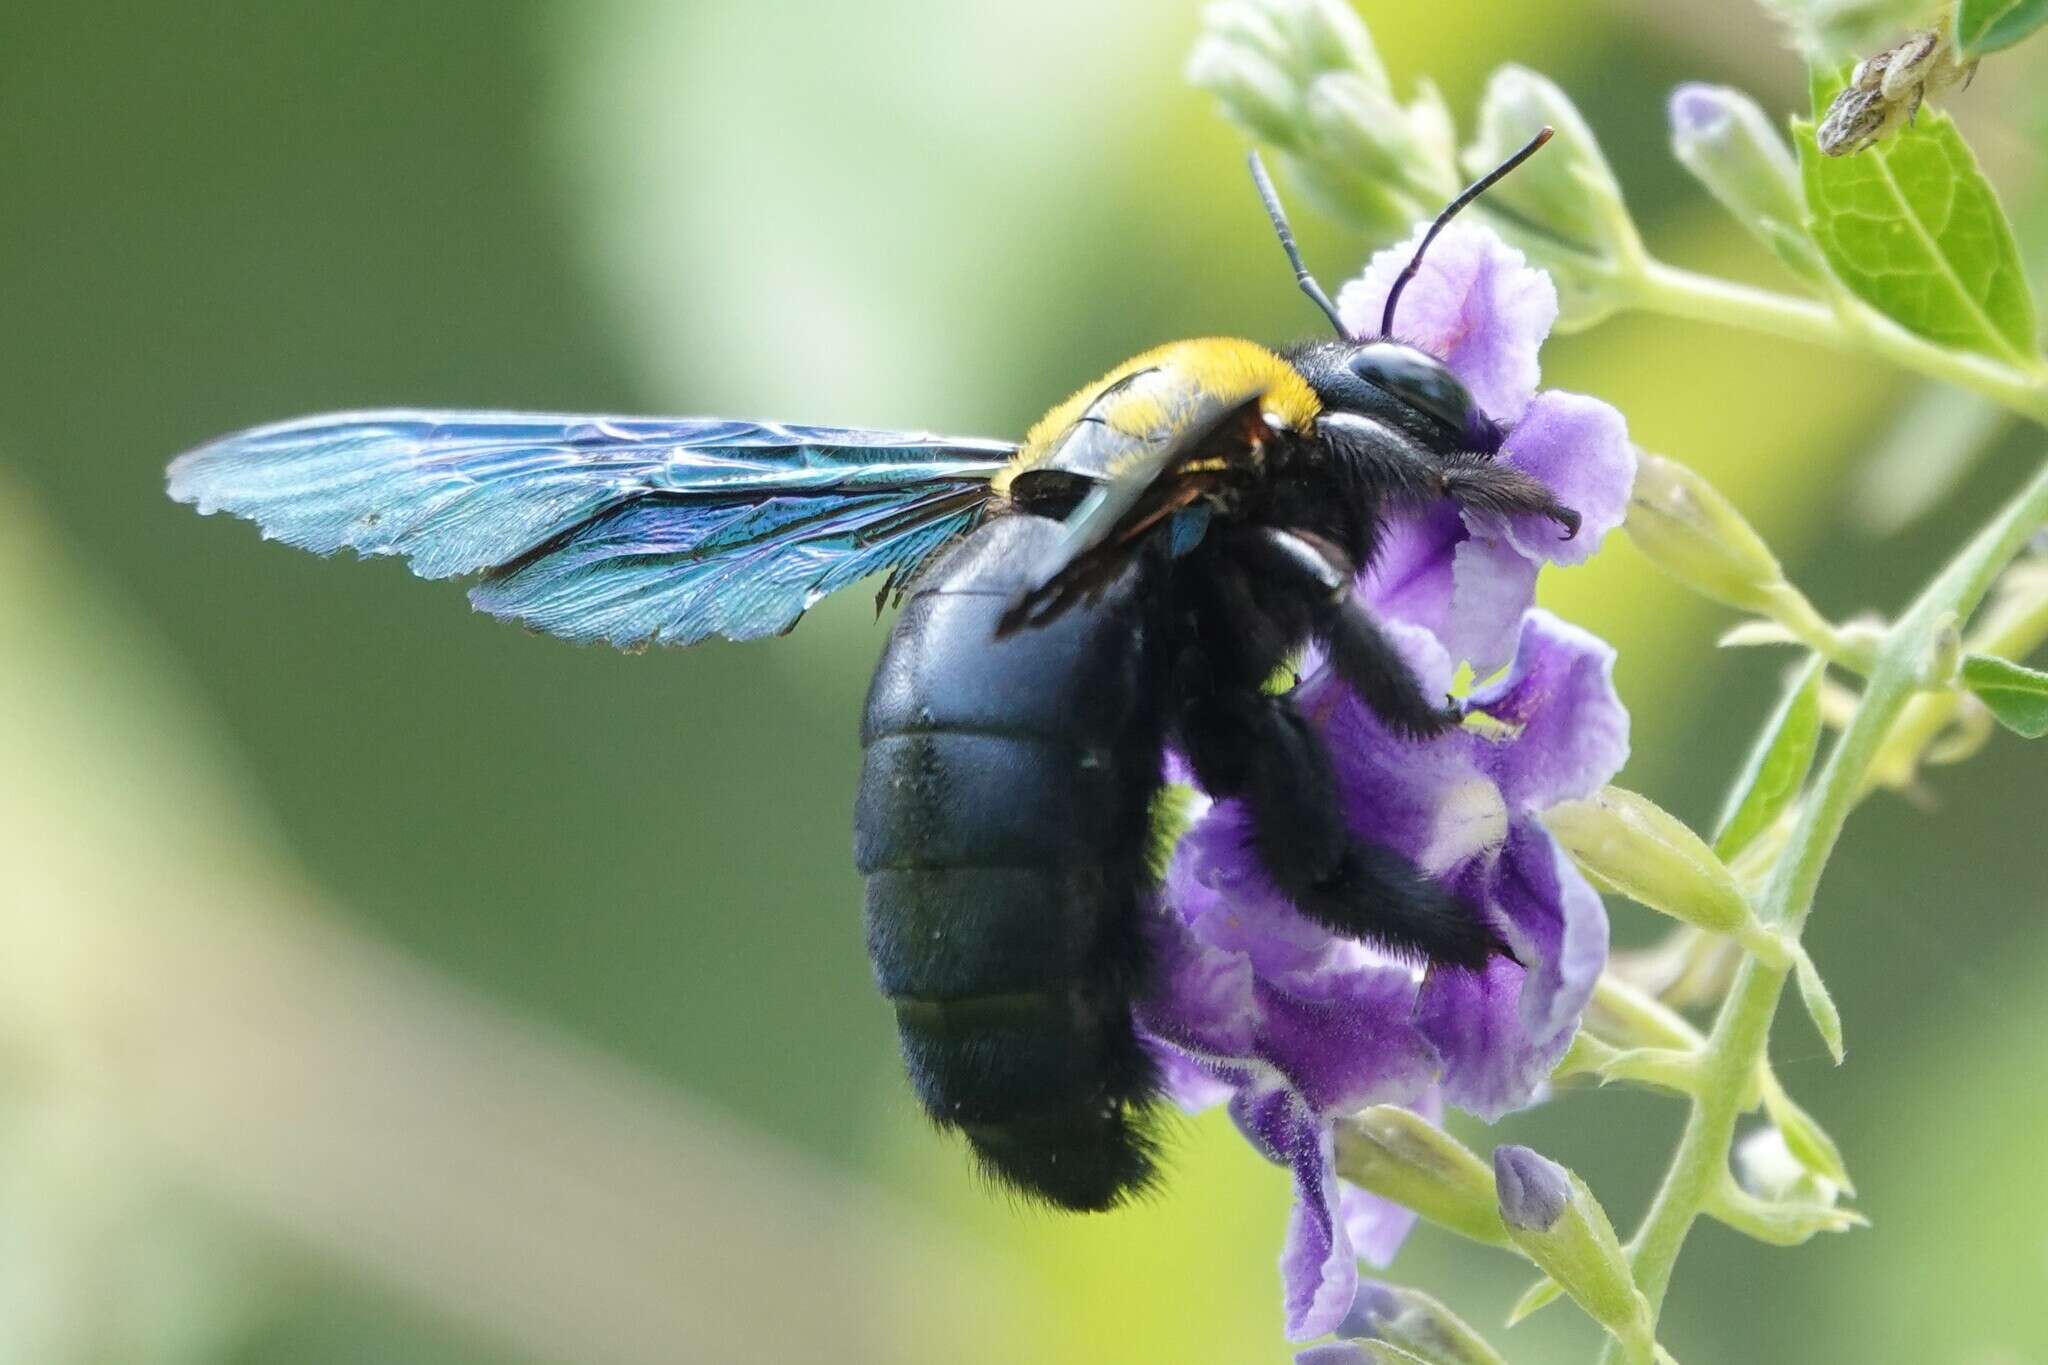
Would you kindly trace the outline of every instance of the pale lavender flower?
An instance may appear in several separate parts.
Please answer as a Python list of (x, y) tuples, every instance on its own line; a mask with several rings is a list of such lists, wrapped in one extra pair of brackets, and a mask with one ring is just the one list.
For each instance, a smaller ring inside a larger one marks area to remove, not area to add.
[[(1579, 538), (1566, 542), (1546, 520), (1437, 511), (1398, 526), (1360, 587), (1428, 693), (1447, 692), (1460, 659), (1485, 680), (1461, 705), (1483, 721), (1424, 742), (1397, 737), (1332, 673), (1312, 664), (1292, 697), (1331, 751), (1348, 824), (1357, 835), (1405, 854), (1489, 919), (1519, 961), (1496, 959), (1482, 971), (1428, 971), (1308, 922), (1273, 885), (1253, 852), (1248, 814), (1233, 800), (1211, 805), (1178, 845), (1152, 925), (1159, 987), (1140, 1007), (1141, 1022), (1161, 1042), (1171, 1093), (1189, 1109), (1224, 1102), (1255, 1147), (1293, 1170), (1297, 1195), (1281, 1261), (1288, 1334), (1299, 1340), (1331, 1332), (1354, 1306), (1360, 1256), (1383, 1265), (1407, 1234), (1414, 1215), (1345, 1184), (1335, 1175), (1332, 1120), (1375, 1103), (1406, 1104), (1436, 1120), (1447, 1102), (1488, 1119), (1528, 1103), (1567, 1047), (1607, 953), (1605, 908), (1537, 819), (1545, 807), (1596, 792), (1626, 760), (1628, 719), (1612, 686), (1613, 652), (1603, 642), (1531, 606), (1539, 565), (1582, 561), (1622, 518), (1635, 467), (1620, 414), (1594, 399), (1536, 390), (1536, 353), (1556, 313), (1550, 282), (1486, 230), (1454, 228), (1438, 241), (1405, 298), (1396, 332), (1445, 358), (1509, 434), (1499, 456), (1539, 477), (1584, 518)], [(1380, 299), (1413, 244), (1384, 253), (1341, 296), (1349, 320), (1377, 324)]]
[[(1530, 603), (1540, 565), (1582, 563), (1623, 519), (1636, 459), (1620, 412), (1598, 399), (1556, 390), (1538, 391), (1538, 352), (1557, 316), (1556, 292), (1548, 278), (1486, 228), (1454, 223), (1435, 241), (1401, 300), (1394, 334), (1444, 359), (1490, 416), (1509, 433), (1497, 458), (1538, 478), (1583, 518), (1578, 536), (1562, 540), (1554, 523), (1538, 515), (1509, 518), (1445, 506), (1393, 526), (1365, 584), (1368, 598), (1380, 613), (1424, 626), (1483, 677), (1505, 663), (1522, 611)], [(1339, 291), (1339, 313), (1354, 332), (1377, 331), (1388, 289), (1421, 240), (1417, 237), (1376, 255), (1365, 273)]]

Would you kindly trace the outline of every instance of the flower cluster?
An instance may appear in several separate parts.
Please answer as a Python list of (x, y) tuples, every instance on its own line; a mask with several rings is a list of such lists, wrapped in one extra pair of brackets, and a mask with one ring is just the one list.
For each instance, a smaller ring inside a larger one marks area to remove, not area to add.
[[(1288, 1333), (1299, 1340), (1333, 1330), (1354, 1304), (1358, 1256), (1384, 1263), (1403, 1239), (1414, 1215), (1338, 1180), (1331, 1122), (1373, 1103), (1399, 1103), (1435, 1119), (1448, 1103), (1489, 1119), (1529, 1102), (1568, 1046), (1608, 949), (1604, 906), (1537, 819), (1545, 807), (1597, 791), (1626, 759), (1629, 722), (1611, 684), (1612, 652), (1603, 642), (1531, 605), (1539, 566), (1584, 560), (1624, 514), (1636, 462), (1619, 413), (1593, 398), (1537, 389), (1537, 351), (1557, 315), (1550, 281), (1486, 229), (1453, 226), (1434, 245), (1402, 303), (1401, 336), (1443, 357), (1508, 433), (1500, 458), (1535, 475), (1584, 517), (1578, 538), (1563, 541), (1550, 523), (1441, 508), (1399, 524), (1359, 588), (1428, 691), (1449, 692), (1461, 661), (1482, 681), (1462, 700), (1467, 725), (1427, 742), (1398, 737), (1333, 674), (1311, 661), (1292, 698), (1322, 736), (1336, 765), (1347, 822), (1358, 837), (1401, 852), (1489, 917), (1517, 960), (1497, 959), (1482, 971), (1428, 971), (1310, 924), (1272, 884), (1253, 853), (1248, 814), (1233, 800), (1210, 804), (1178, 845), (1153, 924), (1160, 982), (1140, 1018), (1162, 1047), (1175, 1099), (1192, 1109), (1225, 1102), (1247, 1137), (1267, 1156), (1292, 1168), (1297, 1196), (1282, 1259)], [(1414, 241), (1384, 252), (1339, 297), (1347, 322), (1367, 331)]]

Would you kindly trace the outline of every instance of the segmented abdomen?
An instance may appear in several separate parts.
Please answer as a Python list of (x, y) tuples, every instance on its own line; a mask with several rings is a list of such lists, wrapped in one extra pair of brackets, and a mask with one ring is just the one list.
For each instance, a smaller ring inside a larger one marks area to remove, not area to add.
[(1144, 1109), (1157, 1087), (1152, 1062), (1133, 1031), (1129, 1004), (1145, 967), (1139, 922), (1148, 803), (1158, 783), (1161, 737), (1152, 681), (1142, 568), (1134, 566), (1099, 599), (1046, 624), (997, 640), (993, 627), (1059, 529), (1058, 522), (1017, 513), (991, 520), (917, 583), (874, 676), (862, 727), (865, 758), (856, 817), (856, 862), (867, 879), (867, 938), (879, 985), (895, 1005), (906, 1066), (925, 1109), (940, 1125), (960, 1128), (992, 1174), (1066, 1208), (1103, 1208), (1144, 1183), (1152, 1168)]

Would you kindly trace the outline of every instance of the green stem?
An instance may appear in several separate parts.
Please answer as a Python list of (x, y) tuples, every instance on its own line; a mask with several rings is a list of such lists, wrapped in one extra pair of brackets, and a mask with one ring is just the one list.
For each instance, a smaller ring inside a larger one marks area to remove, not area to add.
[(2048, 426), (2048, 370), (2038, 366), (2025, 370), (1982, 356), (1951, 350), (1916, 335), (1847, 293), (1839, 293), (1830, 305), (1682, 269), (1654, 259), (1644, 259), (1636, 274), (1633, 302), (1639, 307), (1682, 319), (1743, 328), (1840, 350), (1862, 349), (1888, 359), (1906, 369), (1977, 393)]
[[(1761, 898), (1760, 916), (1766, 923), (1796, 936), (1808, 914), (1823, 869), (1854, 806), (1867, 790), (1865, 775), (1917, 690), (1920, 665), (1943, 621), (1971, 613), (1998, 574), (2048, 518), (2048, 464), (2044, 464), (2027, 486), (1953, 559), (1884, 637), (1860, 703), (1807, 800)], [(1734, 1130), (1762, 1060), (1787, 973), (1752, 958), (1744, 962), (1718, 1015), (1701, 1059), (1702, 1083), (1670, 1166), (1631, 1245), (1634, 1277), (1654, 1310), (1659, 1308), (1688, 1233), (1723, 1177)], [(1621, 1360), (1619, 1343), (1610, 1342), (1602, 1360)]]

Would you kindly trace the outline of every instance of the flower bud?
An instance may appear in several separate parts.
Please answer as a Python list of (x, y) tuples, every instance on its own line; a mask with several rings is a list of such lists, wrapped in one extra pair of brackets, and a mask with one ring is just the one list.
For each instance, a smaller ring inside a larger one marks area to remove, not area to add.
[(1408, 127), (1406, 112), (1391, 95), (1352, 72), (1333, 72), (1318, 76), (1309, 84), (1304, 101), (1309, 127), (1329, 157), (1371, 177), (1401, 183), (1407, 180), (1424, 153)]
[(1255, 138), (1282, 150), (1288, 173), (1327, 211), (1368, 232), (1390, 237), (1406, 231), (1456, 178), (1452, 156), (1438, 146), (1440, 130), (1425, 121), (1411, 124), (1410, 112), (1393, 99), (1384, 67), (1362, 22), (1343, 0), (1227, 0), (1204, 10), (1204, 30), (1188, 62), (1187, 78), (1219, 96), (1226, 114)]
[(1715, 933), (1747, 935), (1753, 931), (1754, 916), (1731, 872), (1696, 834), (1644, 796), (1610, 786), (1587, 799), (1563, 803), (1544, 813), (1543, 820), (1573, 858), (1588, 874), (1644, 905)]
[(1797, 163), (1786, 142), (1764, 111), (1746, 93), (1727, 87), (1688, 82), (1674, 90), (1668, 106), (1674, 155), (1713, 195), (1723, 207), (1803, 278), (1819, 279), (1825, 274), (1825, 264), (1803, 228), (1806, 212)]
[(1745, 610), (1767, 611), (1775, 604), (1776, 590), (1784, 582), (1781, 566), (1763, 540), (1724, 496), (1701, 476), (1679, 462), (1641, 452), (1624, 527), (1635, 544), (1663, 570), (1708, 598)]
[(1476, 1155), (1443, 1130), (1409, 1110), (1394, 1105), (1376, 1105), (1334, 1125), (1335, 1167), (1343, 1180), (1411, 1209), (1426, 1219), (1476, 1241), (1504, 1246), (1508, 1236), (1500, 1221), (1493, 1175)]
[(1201, 39), (1190, 54), (1184, 75), (1191, 83), (1215, 93), (1228, 116), (1254, 138), (1287, 149), (1297, 149), (1301, 146), (1304, 114), (1298, 88), (1273, 58), (1249, 46), (1212, 34)]
[(1631, 1356), (1647, 1360), (1652, 1350), (1653, 1333), (1648, 1305), (1635, 1286), (1618, 1239), (1607, 1216), (1582, 1181), (1561, 1166), (1525, 1147), (1503, 1144), (1494, 1153), (1495, 1176), (1500, 1195), (1500, 1214), (1514, 1245), (1557, 1282), (1574, 1301), (1630, 1348)]
[(1286, 26), (1291, 29), (1311, 69), (1321, 71), (1347, 70), (1356, 72), (1381, 92), (1390, 88), (1388, 77), (1365, 24), (1347, 0), (1262, 0), (1267, 9), (1283, 13)]
[(1361, 1280), (1351, 1311), (1335, 1330), (1339, 1338), (1392, 1345), (1407, 1357), (1433, 1365), (1505, 1365), (1500, 1355), (1468, 1325), (1436, 1299), (1416, 1289)]
[(1480, 106), (1478, 135), (1462, 156), (1465, 170), (1474, 177), (1494, 169), (1545, 125), (1556, 130), (1549, 146), (1488, 192), (1488, 203), (1502, 211), (1489, 220), (1536, 264), (1550, 272), (1560, 292), (1561, 326), (1583, 328), (1624, 304), (1628, 276), (1638, 269), (1644, 253), (1616, 179), (1593, 134), (1568, 96), (1546, 77), (1512, 64), (1495, 71)]
[(1506, 1144), (1495, 1149), (1494, 1162), (1500, 1216), (1511, 1232), (1549, 1233), (1562, 1217), (1573, 1193), (1567, 1170), (1528, 1148)]
[[(1296, 46), (1269, 11), (1272, 7), (1257, 0), (1222, 0), (1202, 8), (1202, 27), (1205, 40), (1218, 39), (1229, 45), (1248, 48), (1262, 55), (1277, 66), (1291, 69), (1296, 57)], [(1290, 70), (1290, 75), (1301, 74)]]

